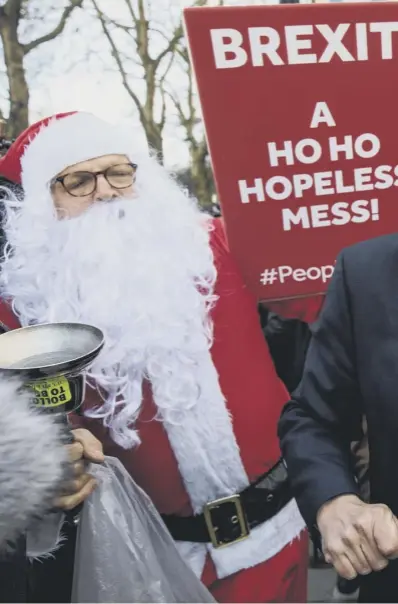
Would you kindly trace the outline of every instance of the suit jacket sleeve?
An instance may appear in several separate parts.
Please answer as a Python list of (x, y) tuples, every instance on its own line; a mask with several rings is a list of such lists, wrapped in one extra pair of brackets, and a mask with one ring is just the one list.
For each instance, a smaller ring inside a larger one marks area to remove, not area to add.
[(315, 525), (317, 512), (324, 503), (340, 495), (358, 492), (353, 470), (350, 444), (360, 438), (362, 416), (358, 384), (356, 376), (353, 329), (348, 291), (345, 277), (344, 253), (339, 257), (320, 317), (312, 329), (312, 337), (307, 356), (301, 383), (293, 394), (292, 399), (284, 408), (279, 425), (279, 435), (283, 454), (287, 464), (290, 480), (301, 512), (308, 526)]

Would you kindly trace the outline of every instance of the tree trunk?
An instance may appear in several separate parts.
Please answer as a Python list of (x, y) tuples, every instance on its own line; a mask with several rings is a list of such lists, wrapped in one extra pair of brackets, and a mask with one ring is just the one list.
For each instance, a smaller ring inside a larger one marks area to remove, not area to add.
[(28, 127), (29, 121), (28, 115), (29, 99), (29, 91), (24, 70), (24, 54), (23, 47), (18, 40), (17, 31), (17, 23), (7, 15), (3, 13), (0, 20), (0, 35), (3, 45), (4, 58), (6, 67), (9, 84), (10, 108), (9, 118), (7, 123), (6, 134), (8, 138), (16, 138), (18, 134)]
[(191, 147), (190, 151), (191, 159), (191, 173), (193, 192), (201, 207), (206, 208), (212, 205), (212, 197), (215, 191), (212, 172), (207, 160), (207, 148), (200, 145), (197, 147)]
[(161, 130), (153, 120), (150, 119), (142, 123), (147, 141), (148, 144), (151, 149), (156, 152), (156, 155), (161, 164), (164, 158), (163, 149), (163, 139)]

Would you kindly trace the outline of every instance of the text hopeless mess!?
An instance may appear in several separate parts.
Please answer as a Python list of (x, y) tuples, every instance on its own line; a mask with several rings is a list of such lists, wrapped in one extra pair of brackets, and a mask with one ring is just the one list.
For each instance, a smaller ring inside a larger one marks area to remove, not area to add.
[(398, 224), (398, 146), (396, 132), (398, 95), (398, 3), (353, 3), (186, 9), (185, 21), (215, 178), (230, 246), (252, 291), (262, 300), (310, 295), (325, 291), (338, 254), (343, 248), (369, 238), (395, 232)]
[[(272, 175), (268, 179), (256, 178), (250, 184), (245, 178), (238, 181), (241, 202), (246, 205), (253, 199), (260, 203), (269, 200), (282, 202), (294, 198), (301, 199), (308, 195), (318, 198), (331, 195), (335, 196), (351, 193), (383, 190), (398, 186), (398, 165), (376, 165), (344, 170), (333, 170), (296, 173), (288, 177), (282, 174)], [(285, 140), (279, 148), (276, 142), (268, 142), (267, 146), (269, 166), (273, 168), (302, 165), (310, 166), (318, 162), (325, 153), (331, 165), (340, 160), (347, 162), (357, 157), (370, 161), (377, 156), (381, 148), (381, 143), (378, 137), (371, 133), (365, 133), (355, 137), (346, 134), (340, 138), (331, 135), (327, 140), (324, 148), (319, 141), (313, 138), (305, 138), (295, 143)], [(379, 200), (374, 197), (368, 200), (361, 197), (351, 202), (337, 201), (330, 206), (325, 203), (321, 204), (282, 209), (282, 229), (289, 232), (294, 225), (304, 228), (333, 226), (342, 226), (350, 222), (361, 223), (371, 220), (379, 220)], [(316, 104), (310, 127), (317, 128), (324, 123), (331, 128), (337, 126), (326, 103), (320, 102)]]

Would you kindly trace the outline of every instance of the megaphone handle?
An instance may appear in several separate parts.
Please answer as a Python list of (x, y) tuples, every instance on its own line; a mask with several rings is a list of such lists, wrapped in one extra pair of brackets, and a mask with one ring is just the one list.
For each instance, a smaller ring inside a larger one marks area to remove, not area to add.
[[(69, 420), (67, 414), (62, 414), (62, 420), (64, 424), (66, 429), (63, 435), (63, 439), (65, 444), (74, 444), (75, 440)], [(76, 507), (72, 510), (65, 512), (66, 520), (71, 524), (77, 525), (79, 521), (79, 517), (83, 507), (82, 503)]]
[(62, 441), (66, 444), (72, 444), (76, 441), (73, 434), (71, 425), (69, 421), (68, 414), (64, 413), (63, 413), (61, 414), (60, 415), (60, 421), (64, 428), (64, 430), (62, 436)]
[(71, 429), (69, 425), (68, 426), (68, 430), (66, 430), (63, 436), (63, 440), (65, 444), (70, 445), (68, 444), (73, 444), (75, 441), (75, 439)]

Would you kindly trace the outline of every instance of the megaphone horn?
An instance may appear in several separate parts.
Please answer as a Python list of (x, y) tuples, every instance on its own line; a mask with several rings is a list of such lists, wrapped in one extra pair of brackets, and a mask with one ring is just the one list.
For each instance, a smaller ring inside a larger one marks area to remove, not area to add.
[(52, 413), (67, 414), (77, 409), (83, 403), (85, 391), (85, 371), (100, 353), (104, 345), (104, 333), (99, 329), (90, 325), (78, 323), (50, 323), (25, 327), (0, 334), (0, 371), (7, 376), (20, 378), (26, 386), (31, 388), (35, 395), (35, 403), (37, 407)]

